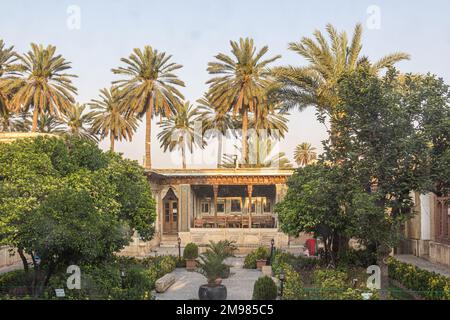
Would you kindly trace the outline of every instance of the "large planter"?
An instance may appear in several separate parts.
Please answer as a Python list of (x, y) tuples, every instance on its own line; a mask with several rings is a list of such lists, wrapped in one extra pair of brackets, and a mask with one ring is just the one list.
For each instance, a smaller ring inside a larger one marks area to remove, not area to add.
[(262, 260), (258, 260), (257, 259), (256, 264), (258, 270), (262, 270), (262, 267), (265, 266), (266, 266), (267, 262), (267, 260), (265, 259), (260, 259)]
[(200, 300), (226, 300), (227, 294), (227, 290), (225, 286), (223, 285), (217, 285), (213, 286), (206, 284), (199, 287), (198, 295)]
[(196, 270), (197, 266), (197, 260), (195, 259), (186, 259), (186, 268), (188, 271), (192, 271)]

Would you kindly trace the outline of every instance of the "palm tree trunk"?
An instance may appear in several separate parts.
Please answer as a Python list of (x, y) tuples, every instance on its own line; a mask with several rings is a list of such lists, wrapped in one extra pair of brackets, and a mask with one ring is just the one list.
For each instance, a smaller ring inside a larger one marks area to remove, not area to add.
[(182, 165), (183, 169), (186, 169), (186, 160), (185, 149), (185, 145), (183, 145), (181, 149), (182, 151)]
[(38, 117), (39, 111), (37, 107), (34, 107), (33, 116), (33, 120), (31, 132), (36, 132), (37, 127), (38, 123)]
[(113, 133), (111, 130), (110, 135), (110, 151), (113, 152), (114, 152), (115, 146), (115, 138)]
[(242, 119), (242, 154), (244, 162), (244, 164), (248, 164), (248, 110), (249, 109), (245, 108)]
[(217, 162), (217, 168), (220, 168), (221, 166), (222, 160), (221, 162), (222, 156), (222, 141), (223, 137), (222, 133), (218, 132), (218, 145)]
[(151, 124), (153, 108), (153, 98), (151, 97), (150, 99), (149, 106), (146, 112), (146, 126), (145, 147), (145, 168), (147, 169), (151, 169)]

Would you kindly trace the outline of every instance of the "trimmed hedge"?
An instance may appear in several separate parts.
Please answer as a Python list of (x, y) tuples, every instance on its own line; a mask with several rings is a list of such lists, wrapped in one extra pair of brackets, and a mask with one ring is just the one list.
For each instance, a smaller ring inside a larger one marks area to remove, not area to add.
[(410, 290), (417, 292), (421, 296), (427, 299), (434, 300), (450, 300), (450, 278), (436, 273), (421, 269), (413, 265), (399, 261), (393, 258), (389, 258), (388, 263), (389, 277), (397, 281)]

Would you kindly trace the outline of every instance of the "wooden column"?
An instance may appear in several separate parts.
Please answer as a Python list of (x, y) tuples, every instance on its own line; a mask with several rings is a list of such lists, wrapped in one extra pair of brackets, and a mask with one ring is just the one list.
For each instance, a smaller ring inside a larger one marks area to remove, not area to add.
[(219, 185), (215, 184), (217, 185), (213, 185), (213, 203), (214, 209), (215, 223), (215, 227), (217, 227), (217, 201), (218, 195)]
[(252, 204), (252, 197), (253, 185), (248, 185), (247, 187), (249, 203), (248, 206), (249, 224), (249, 228), (253, 227), (252, 226), (252, 216), (251, 212)]

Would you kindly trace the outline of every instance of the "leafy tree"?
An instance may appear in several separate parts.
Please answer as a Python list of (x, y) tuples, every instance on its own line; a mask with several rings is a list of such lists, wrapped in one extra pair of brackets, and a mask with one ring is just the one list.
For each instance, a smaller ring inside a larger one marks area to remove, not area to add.
[(105, 88), (100, 91), (100, 100), (93, 99), (89, 105), (93, 110), (92, 130), (100, 135), (102, 139), (108, 135), (110, 139), (110, 150), (114, 152), (114, 148), (115, 140), (121, 140), (123, 139), (131, 141), (132, 137), (138, 126), (138, 120), (132, 113), (128, 114), (126, 109), (120, 105), (120, 95), (118, 89), (112, 86), (109, 90)]
[(121, 61), (126, 65), (112, 70), (115, 74), (123, 76), (127, 78), (112, 82), (121, 90), (123, 100), (120, 101), (129, 108), (129, 112), (136, 114), (140, 117), (146, 115), (145, 168), (151, 168), (151, 121), (153, 115), (170, 116), (176, 107), (184, 97), (176, 86), (184, 87), (184, 83), (172, 72), (183, 67), (178, 64), (169, 61), (172, 56), (154, 49), (150, 46), (145, 46), (143, 50), (135, 48), (129, 58), (122, 58)]
[(413, 216), (411, 191), (424, 192), (432, 187), (448, 185), (448, 171), (436, 172), (433, 168), (449, 163), (444, 154), (448, 153), (448, 126), (449, 90), (443, 82), (429, 75), (425, 76), (404, 75), (400, 77), (393, 68), (381, 79), (373, 74), (369, 65), (361, 65), (357, 70), (344, 76), (339, 83), (339, 94), (340, 102), (337, 107), (338, 112), (345, 115), (336, 124), (338, 148), (332, 148), (329, 141), (326, 147), (328, 160), (334, 161), (339, 160), (339, 165), (348, 177), (352, 177), (369, 195), (358, 197), (359, 205), (355, 206), (357, 227), (353, 234), (376, 249), (379, 255), (379, 264), (382, 270), (382, 285), (384, 289), (387, 283), (387, 267), (383, 261), (398, 238), (401, 225)]
[(19, 57), (20, 61), (19, 65), (21, 73), (21, 78), (14, 81), (9, 87), (15, 87), (17, 91), (11, 101), (11, 109), (16, 112), (27, 111), (32, 108), (33, 110), (33, 118), (31, 131), (35, 132), (37, 128), (39, 115), (45, 113), (55, 114), (59, 116), (67, 111), (75, 101), (73, 95), (76, 94), (76, 89), (72, 84), (72, 78), (77, 76), (65, 72), (71, 68), (70, 62), (66, 61), (61, 55), (55, 55), (56, 47), (50, 45), (45, 48), (41, 45), (31, 43), (31, 51), (24, 55)]
[(275, 208), (281, 228), (285, 233), (296, 236), (301, 232), (314, 233), (316, 236), (321, 237), (324, 243), (325, 257), (328, 261), (335, 265), (338, 247), (337, 242), (338, 238), (347, 231), (350, 226), (351, 222), (347, 213), (348, 203), (347, 198), (349, 194), (347, 192), (348, 186), (342, 186), (343, 173), (340, 168), (326, 165), (321, 163), (317, 163), (297, 169), (287, 182), (289, 188), (284, 200), (277, 204)]
[(183, 168), (186, 168), (186, 147), (192, 153), (195, 145), (203, 148), (206, 143), (201, 136), (202, 132), (197, 132), (195, 126), (195, 122), (200, 120), (200, 116), (199, 109), (192, 106), (188, 101), (183, 104), (177, 105), (175, 113), (161, 122), (162, 131), (158, 133), (158, 137), (161, 143), (161, 146), (164, 150), (164, 152), (168, 150), (172, 152), (176, 148), (180, 149), (182, 154), (182, 164)]
[[(57, 138), (45, 137), (18, 140), (13, 143), (0, 145), (0, 223), (0, 243), (17, 247), (27, 273), (29, 268), (24, 253), (30, 254), (34, 261), (38, 255), (42, 261), (40, 265), (34, 264), (34, 293), (39, 294), (55, 270), (70, 263), (85, 263), (107, 258), (127, 244), (133, 231), (137, 231), (142, 239), (148, 240), (152, 237), (155, 217), (155, 205), (142, 168), (135, 162), (122, 159), (120, 155), (103, 153), (96, 145), (87, 140), (74, 137)], [(45, 272), (45, 276), (41, 279), (40, 272)]]
[(235, 117), (238, 113), (242, 116), (242, 153), (243, 163), (248, 162), (248, 140), (247, 136), (249, 121), (248, 116), (250, 111), (259, 114), (259, 110), (268, 106), (266, 96), (266, 90), (272, 82), (267, 66), (282, 56), (278, 55), (266, 60), (261, 60), (268, 50), (268, 46), (265, 46), (257, 52), (252, 39), (246, 38), (244, 39), (240, 38), (239, 42), (230, 41), (232, 56), (220, 53), (214, 57), (219, 61), (208, 63), (208, 72), (213, 75), (219, 75), (206, 82), (210, 85), (209, 94), (209, 98), (212, 104), (222, 112), (232, 111)]
[(316, 147), (312, 147), (310, 143), (303, 142), (297, 146), (295, 150), (294, 155), (295, 160), (299, 166), (305, 166), (317, 159)]

